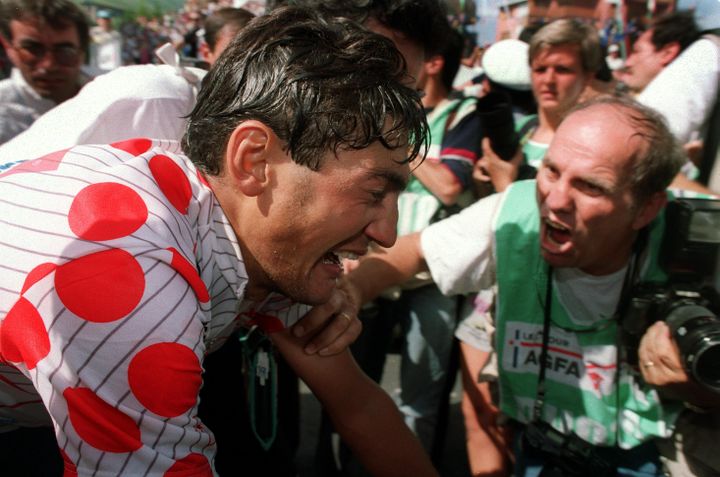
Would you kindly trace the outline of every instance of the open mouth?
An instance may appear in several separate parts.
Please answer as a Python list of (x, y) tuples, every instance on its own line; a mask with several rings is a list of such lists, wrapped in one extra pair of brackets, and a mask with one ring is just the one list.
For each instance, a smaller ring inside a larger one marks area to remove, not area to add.
[(322, 263), (326, 265), (334, 266), (340, 269), (340, 272), (344, 270), (343, 262), (346, 260), (356, 260), (360, 257), (357, 253), (346, 251), (338, 251), (334, 252), (330, 251), (322, 259)]
[(550, 242), (556, 245), (561, 246), (567, 243), (571, 240), (571, 234), (570, 229), (545, 217), (544, 222), (546, 226), (546, 235)]

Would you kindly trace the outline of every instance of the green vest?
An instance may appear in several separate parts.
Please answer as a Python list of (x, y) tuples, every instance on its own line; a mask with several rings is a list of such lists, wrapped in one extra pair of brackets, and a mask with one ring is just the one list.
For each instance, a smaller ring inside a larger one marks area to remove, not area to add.
[[(546, 390), (542, 419), (564, 432), (572, 431), (588, 442), (598, 445), (618, 445), (623, 448), (632, 448), (654, 436), (667, 436), (679, 410), (675, 406), (661, 405), (656, 391), (644, 383), (638, 373), (625, 364), (620, 364), (620, 379), (616, 381), (617, 324), (613, 320), (597, 331), (573, 332), (568, 329), (583, 329), (572, 321), (553, 290), (550, 334), (545, 378)], [(521, 181), (508, 189), (495, 227), (498, 293), (496, 315), (496, 341), (501, 391), (500, 408), (505, 414), (521, 422), (530, 422), (537, 389), (548, 269), (539, 252), (539, 221), (535, 181)], [(640, 279), (664, 281), (666, 276), (657, 263), (664, 222), (662, 214), (650, 225), (649, 253), (640, 273)]]
[(549, 145), (530, 141), (530, 138), (537, 128), (538, 119), (536, 114), (531, 114), (518, 120), (516, 126), (516, 130), (520, 135), (519, 141), (524, 155), (525, 162), (529, 165), (535, 168), (539, 168), (546, 153)]

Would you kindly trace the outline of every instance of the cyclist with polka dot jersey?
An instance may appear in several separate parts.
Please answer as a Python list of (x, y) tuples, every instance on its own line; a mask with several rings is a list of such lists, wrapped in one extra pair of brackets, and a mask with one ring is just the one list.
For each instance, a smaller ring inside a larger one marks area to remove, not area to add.
[(182, 143), (138, 138), (109, 145), (82, 145), (22, 164), (0, 176), (0, 269), (0, 426), (35, 426), (33, 406), (48, 409), (68, 472), (83, 475), (213, 475), (214, 438), (196, 416), (203, 358), (239, 327), (259, 327), (320, 398), (345, 439), (374, 475), (435, 475), (433, 468), (386, 394), (361, 374), (347, 351), (330, 358), (307, 353), (287, 328), (311, 307), (337, 296), (343, 258), (364, 254), (371, 241), (387, 247), (395, 241), (396, 203), (427, 130), (418, 95), (408, 87), (402, 60), (390, 41), (349, 22), (323, 20), (301, 8), (284, 8), (254, 20), (243, 30), (209, 73)]

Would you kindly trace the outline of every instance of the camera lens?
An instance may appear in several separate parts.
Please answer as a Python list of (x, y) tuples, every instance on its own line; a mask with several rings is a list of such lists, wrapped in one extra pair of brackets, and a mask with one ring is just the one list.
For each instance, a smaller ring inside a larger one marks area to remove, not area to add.
[(681, 304), (672, 309), (665, 320), (669, 327), (678, 346), (686, 371), (698, 382), (715, 391), (720, 392), (720, 320), (707, 308), (694, 304)]
[(716, 339), (714, 343), (710, 343), (695, 359), (695, 374), (702, 376), (706, 384), (719, 391), (720, 391), (720, 341)]

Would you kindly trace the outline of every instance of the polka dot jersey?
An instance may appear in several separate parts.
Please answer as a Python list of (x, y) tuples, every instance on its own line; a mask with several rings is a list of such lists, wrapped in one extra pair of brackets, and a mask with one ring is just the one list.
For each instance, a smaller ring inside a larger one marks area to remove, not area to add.
[(68, 475), (121, 475), (211, 476), (215, 439), (197, 418), (197, 395), (200, 388), (203, 356), (221, 345), (237, 327), (257, 324), (270, 333), (291, 325), (309, 309), (275, 294), (254, 308), (242, 300), (247, 278), (236, 237), (206, 182), (180, 150), (178, 142), (135, 139), (104, 146), (79, 146), (18, 165), (0, 175), (0, 398), (0, 432), (23, 426), (54, 425)]

